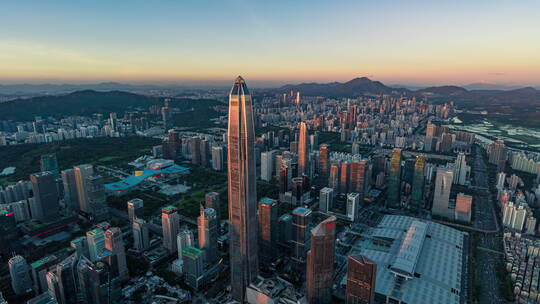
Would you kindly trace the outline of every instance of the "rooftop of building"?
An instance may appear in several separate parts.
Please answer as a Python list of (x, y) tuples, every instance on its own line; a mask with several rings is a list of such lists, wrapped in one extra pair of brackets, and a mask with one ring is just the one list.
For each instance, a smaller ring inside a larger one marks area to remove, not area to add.
[(182, 249), (182, 253), (183, 255), (193, 259), (199, 257), (202, 253), (203, 255), (203, 251), (199, 249), (192, 246), (188, 246)]
[(433, 222), (406, 216), (390, 215), (385, 215), (376, 227), (369, 229), (364, 233), (364, 237), (355, 244), (355, 249), (351, 254), (356, 255), (361, 254), (378, 265), (375, 292), (408, 303), (461, 303), (460, 295), (463, 286), (467, 283), (462, 274), (464, 270), (463, 259), (466, 253), (463, 248), (467, 233)]
[(266, 197), (262, 198), (261, 197), (260, 202), (261, 204), (270, 205), (275, 204), (277, 201), (273, 199)]
[(173, 212), (177, 211), (177, 208), (174, 206), (170, 205), (162, 208), (162, 212), (167, 213)]
[(298, 208), (294, 209), (292, 213), (296, 215), (299, 215), (304, 216), (308, 215), (312, 212), (311, 209), (302, 207), (296, 207)]

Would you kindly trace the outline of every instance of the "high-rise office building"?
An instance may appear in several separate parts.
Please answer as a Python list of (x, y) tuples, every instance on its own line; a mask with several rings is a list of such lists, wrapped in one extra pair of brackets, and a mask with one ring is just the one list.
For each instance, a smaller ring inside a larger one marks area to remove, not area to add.
[(341, 163), (341, 169), (340, 175), (341, 173), (340, 182), (340, 191), (341, 193), (345, 193), (349, 192), (350, 184), (350, 163), (346, 161)]
[(298, 176), (304, 176), (302, 175), (310, 176), (309, 168), (309, 156), (308, 139), (308, 135), (307, 126), (304, 122), (300, 122), (300, 133), (298, 147)]
[(358, 193), (352, 192), (347, 194), (347, 198), (346, 211), (347, 217), (352, 221), (356, 221), (360, 206), (360, 194)]
[(14, 292), (18, 295), (24, 294), (32, 290), (32, 282), (28, 273), (29, 268), (25, 258), (19, 255), (16, 255), (9, 259), (8, 263), (11, 280), (11, 285)]
[(195, 165), (201, 165), (201, 139), (198, 137), (191, 137), (189, 141), (190, 145), (191, 156), (192, 164)]
[(401, 150), (395, 149), (392, 153), (390, 164), (389, 180), (388, 187), (387, 206), (391, 208), (396, 208), (400, 207), (401, 203)]
[(15, 249), (19, 246), (19, 242), (16, 241), (18, 237), (18, 231), (16, 227), (15, 215), (11, 212), (5, 211), (0, 210), (0, 257), (7, 257), (11, 255), (14, 249)]
[(278, 234), (277, 236), (278, 206), (277, 201), (269, 198), (262, 198), (258, 204), (259, 239), (260, 262), (264, 265), (269, 265), (273, 260), (275, 256)]
[(194, 244), (194, 236), (192, 231), (190, 230), (185, 229), (181, 231), (180, 231), (177, 236), (178, 260), (182, 260), (183, 258), (183, 249), (189, 246), (193, 246)]
[(414, 169), (412, 185), (412, 189), (410, 209), (414, 211), (418, 211), (423, 205), (424, 181), (424, 175), (425, 157), (421, 155), (416, 158)]
[(73, 254), (68, 257), (56, 265), (56, 276), (58, 283), (58, 292), (60, 296), (61, 301), (58, 301), (58, 297), (56, 297), (57, 301), (62, 304), (77, 303), (77, 292), (78, 288), (77, 267), (78, 258), (77, 254)]
[(70, 242), (70, 247), (72, 247), (75, 251), (75, 253), (77, 257), (84, 256), (88, 257), (89, 256), (89, 252), (87, 239), (85, 236), (81, 236), (74, 239)]
[(51, 153), (47, 154), (41, 155), (40, 159), (40, 163), (41, 171), (44, 172), (50, 172), (53, 176), (56, 179), (60, 177), (60, 172), (56, 153)]
[(369, 162), (365, 160), (359, 161), (353, 161), (350, 166), (350, 189), (348, 190), (355, 192), (359, 194), (361, 199), (365, 197), (368, 191), (371, 172), (370, 166)]
[(328, 182), (328, 187), (334, 189), (335, 192), (339, 191), (339, 184), (340, 178), (339, 173), (340, 165), (337, 163), (333, 163), (330, 167), (330, 172)]
[(96, 228), (91, 230), (86, 233), (86, 238), (88, 246), (89, 255), (89, 259), (94, 262), (99, 260), (99, 256), (105, 248), (105, 235), (103, 230), (99, 228)]
[(328, 176), (329, 166), (329, 156), (330, 152), (329, 150), (329, 146), (325, 144), (319, 146), (319, 175), (324, 176)]
[(138, 198), (136, 198), (127, 202), (128, 216), (131, 224), (133, 224), (136, 218), (142, 218), (144, 214), (143, 212), (144, 204), (143, 200)]
[(224, 150), (222, 146), (218, 146), (214, 145), (213, 147), (212, 145), (212, 169), (216, 171), (220, 171), (224, 170)]
[(121, 293), (120, 282), (117, 276), (112, 273), (114, 273), (109, 265), (103, 262), (97, 262), (93, 263), (84, 257), (78, 262), (77, 269), (80, 288), (79, 289), (80, 297), (85, 299), (89, 303), (98, 304), (117, 303), (121, 301)]
[(49, 172), (41, 172), (30, 175), (30, 179), (35, 199), (33, 204), (30, 207), (32, 215), (32, 218), (43, 221), (54, 219), (58, 215), (59, 207), (59, 200), (58, 189), (53, 174)]
[(306, 290), (308, 303), (313, 304), (318, 304), (331, 303), (332, 297), (332, 289), (334, 270), (334, 250), (336, 227), (336, 218), (332, 216), (323, 221), (311, 230), (310, 249), (307, 254), (306, 285)]
[(299, 270), (301, 274), (305, 269), (306, 253), (309, 246), (309, 239), (310, 235), (309, 231), (309, 227), (311, 220), (311, 215), (312, 211), (310, 209), (302, 207), (298, 207), (292, 211), (292, 238), (293, 250), (292, 259), (294, 262), (297, 270)]
[(105, 248), (111, 252), (116, 256), (116, 260), (118, 267), (118, 272), (120, 280), (125, 280), (129, 279), (129, 274), (127, 266), (124, 244), (122, 236), (122, 231), (117, 227), (110, 227), (105, 233)]
[(171, 254), (177, 250), (176, 238), (179, 230), (179, 216), (177, 212), (177, 208), (173, 206), (167, 206), (162, 209), (162, 218), (163, 240), (163, 247), (167, 248)]
[(217, 192), (210, 192), (205, 194), (205, 208), (210, 208), (215, 210), (218, 221), (220, 220), (221, 210), (220, 194)]
[(92, 175), (87, 180), (87, 195), (89, 206), (88, 204), (89, 209), (88, 213), (91, 214), (94, 219), (99, 220), (105, 220), (108, 216), (108, 209), (106, 201), (106, 197), (104, 185), (104, 180), (102, 176), (96, 175)]
[(148, 224), (147, 225), (146, 221), (140, 218), (135, 218), (132, 224), (132, 228), (134, 243), (133, 248), (138, 251), (141, 252), (149, 248), (150, 244), (150, 240)]
[(64, 195), (63, 200), (66, 207), (70, 210), (74, 211), (79, 210), (80, 206), (79, 202), (75, 172), (73, 169), (66, 169), (61, 172), (61, 174), (63, 185), (63, 189)]
[(214, 263), (219, 257), (217, 248), (217, 244), (219, 233), (219, 220), (217, 219), (216, 210), (209, 208), (204, 209), (202, 205), (200, 207), (200, 214), (198, 218), (198, 230), (199, 248), (205, 252), (206, 262), (210, 263)]
[(465, 185), (469, 177), (471, 169), (471, 167), (467, 165), (466, 161), (466, 157), (464, 153), (460, 152), (457, 157), (452, 167), (454, 172), (453, 182), (454, 184)]
[(183, 258), (184, 270), (186, 280), (186, 284), (196, 290), (199, 288), (200, 279), (203, 274), (204, 266), (204, 252), (201, 250), (191, 246), (182, 249), (183, 253), (182, 254)]
[(328, 187), (325, 187), (320, 190), (319, 197), (319, 210), (326, 213), (327, 212), (332, 208), (333, 202), (334, 191), (333, 189)]
[(274, 166), (274, 160), (276, 152), (275, 150), (271, 150), (273, 151), (262, 152), (261, 155), (261, 179), (265, 181), (272, 181), (274, 169), (273, 164)]
[(30, 268), (32, 276), (32, 280), (34, 285), (33, 289), (36, 294), (40, 294), (47, 291), (47, 284), (46, 275), (48, 271), (52, 269), (54, 265), (58, 262), (58, 258), (54, 255), (50, 255), (43, 257), (36, 261), (30, 264)]
[(377, 270), (377, 264), (373, 262), (361, 255), (349, 255), (347, 262), (347, 272), (346, 295), (346, 304), (374, 304), (375, 287)]
[(438, 168), (436, 174), (434, 194), (433, 199), (432, 214), (450, 219), (454, 219), (454, 210), (449, 209), (449, 200), (450, 194), (453, 178), (453, 171), (447, 168)]
[(93, 166), (88, 164), (85, 164), (74, 167), (76, 184), (77, 186), (78, 200), (80, 205), (79, 208), (81, 210), (88, 213), (91, 213), (90, 203), (90, 199), (88, 195), (89, 190), (88, 180), (93, 174)]
[(230, 253), (231, 291), (233, 300), (240, 302), (244, 301), (246, 287), (258, 276), (258, 246), (257, 241), (258, 237), (256, 189), (256, 164), (254, 146), (255, 137), (251, 96), (243, 78), (237, 77), (229, 95), (228, 146), (228, 186)]

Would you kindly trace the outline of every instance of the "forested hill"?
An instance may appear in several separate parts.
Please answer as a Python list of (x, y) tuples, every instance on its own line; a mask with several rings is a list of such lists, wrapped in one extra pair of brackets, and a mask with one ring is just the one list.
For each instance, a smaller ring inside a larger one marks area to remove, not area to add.
[[(66, 95), (33, 97), (28, 99), (18, 99), (2, 103), (0, 103), (0, 120), (9, 120), (28, 121), (33, 120), (35, 116), (47, 116), (62, 117), (72, 115), (90, 115), (96, 113), (100, 113), (107, 114), (111, 112), (116, 112), (120, 115), (125, 111), (139, 107), (145, 109), (152, 105), (163, 105), (163, 98), (141, 95), (119, 91), (100, 92), (91, 90), (72, 92)], [(191, 107), (199, 108), (213, 106), (219, 102), (212, 100), (173, 99), (171, 105), (185, 110)]]

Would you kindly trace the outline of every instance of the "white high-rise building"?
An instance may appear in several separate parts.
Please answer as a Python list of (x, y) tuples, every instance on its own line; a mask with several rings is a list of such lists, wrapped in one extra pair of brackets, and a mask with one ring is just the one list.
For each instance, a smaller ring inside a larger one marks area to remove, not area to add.
[(360, 200), (360, 194), (358, 193), (353, 192), (348, 194), (347, 195), (346, 213), (347, 215), (351, 221), (355, 221), (358, 213)]
[(449, 200), (451, 188), (453, 180), (453, 171), (447, 168), (438, 168), (435, 181), (434, 197), (433, 199), (432, 214), (450, 219), (454, 219), (454, 210), (449, 208)]
[(261, 155), (261, 179), (265, 181), (271, 181), (273, 176), (274, 168), (274, 160), (276, 152), (275, 150), (271, 150), (273, 151), (262, 152)]
[(504, 189), (504, 187), (506, 179), (506, 173), (502, 172), (501, 172), (497, 174), (497, 186), (496, 184), (497, 189)]
[(319, 201), (319, 210), (322, 212), (328, 212), (332, 207), (333, 198), (333, 194), (334, 190), (333, 189), (328, 187), (325, 187), (320, 190)]
[(465, 185), (465, 184), (469, 177), (471, 169), (471, 167), (467, 165), (466, 161), (466, 157), (464, 153), (460, 152), (458, 155), (456, 160), (453, 165), (453, 182), (454, 184)]

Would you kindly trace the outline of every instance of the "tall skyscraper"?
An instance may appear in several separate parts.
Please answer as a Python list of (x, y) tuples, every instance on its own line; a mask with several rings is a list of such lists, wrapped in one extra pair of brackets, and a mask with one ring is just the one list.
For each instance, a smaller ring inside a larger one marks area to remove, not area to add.
[(447, 168), (438, 168), (436, 174), (434, 194), (433, 199), (432, 214), (450, 219), (454, 219), (454, 210), (449, 209), (449, 200), (450, 194), (453, 178), (453, 171)]
[(414, 169), (412, 187), (411, 201), (410, 208), (411, 210), (416, 211), (420, 209), (423, 205), (424, 180), (424, 175), (425, 157), (421, 155), (416, 158)]
[(340, 192), (342, 193), (346, 193), (349, 191), (350, 179), (350, 163), (346, 161), (341, 163), (341, 168), (340, 187)]
[(105, 232), (105, 248), (113, 253), (116, 257), (118, 267), (119, 277), (122, 280), (128, 280), (129, 276), (126, 259), (124, 244), (122, 236), (122, 231), (117, 227), (112, 227)]
[(277, 201), (269, 198), (263, 198), (259, 201), (258, 208), (259, 234), (259, 248), (261, 265), (262, 264), (268, 265), (274, 260), (277, 243), (277, 235), (278, 205)]
[(309, 227), (311, 220), (311, 215), (312, 211), (310, 209), (302, 207), (298, 207), (292, 211), (292, 239), (293, 249), (292, 260), (294, 261), (296, 268), (300, 274), (304, 272), (305, 268), (306, 255), (307, 249), (309, 246), (309, 237), (310, 239)]
[(25, 258), (19, 255), (17, 255), (11, 258), (10, 258), (8, 262), (11, 280), (11, 285), (13, 290), (15, 294), (20, 295), (32, 291), (32, 282), (28, 273), (29, 268)]
[(320, 304), (331, 303), (332, 297), (332, 287), (334, 271), (334, 250), (336, 227), (336, 218), (332, 216), (323, 221), (311, 230), (310, 250), (307, 254), (306, 285), (306, 290), (308, 303), (313, 304)]
[(212, 153), (211, 151), (212, 157), (212, 169), (216, 171), (222, 171), (224, 168), (224, 156), (223, 147), (221, 146), (212, 146)]
[(262, 152), (261, 155), (261, 179), (265, 181), (272, 181), (274, 168), (273, 166), (274, 162), (275, 152), (277, 151), (273, 150), (272, 151)]
[(108, 209), (106, 199), (103, 177), (98, 175), (92, 175), (87, 180), (87, 194), (89, 211), (86, 211), (90, 214), (97, 220), (105, 220), (108, 216)]
[(41, 171), (44, 172), (49, 172), (53, 175), (55, 179), (60, 177), (60, 172), (56, 153), (49, 153), (51, 154), (47, 154), (41, 155), (40, 159), (40, 163)]
[(256, 167), (254, 147), (255, 137), (251, 96), (243, 78), (239, 76), (235, 81), (229, 96), (228, 147), (228, 192), (230, 232), (230, 261), (231, 291), (233, 300), (244, 303), (246, 287), (257, 277), (258, 271), (257, 217), (256, 186)]
[(134, 241), (133, 248), (140, 252), (145, 250), (149, 248), (150, 244), (150, 240), (149, 231), (148, 225), (145, 220), (139, 218), (135, 218), (132, 225), (132, 229)]
[(133, 224), (136, 218), (142, 218), (143, 216), (143, 211), (144, 203), (142, 199), (136, 198), (127, 202), (128, 216), (131, 224)]
[(205, 208), (210, 209), (214, 209), (216, 212), (216, 216), (218, 220), (218, 224), (219, 222), (221, 213), (220, 198), (220, 194), (217, 192), (210, 192), (205, 194)]
[(371, 176), (370, 164), (365, 159), (360, 161), (352, 161), (350, 168), (350, 190), (359, 194), (361, 199), (363, 199), (367, 193), (369, 186), (370, 174)]
[(352, 192), (347, 194), (347, 198), (346, 213), (348, 218), (352, 221), (356, 221), (359, 209), (360, 200), (360, 196), (359, 193)]
[(493, 164), (498, 165), (502, 162), (505, 162), (507, 158), (507, 150), (503, 140), (496, 140), (496, 141), (489, 145), (488, 149), (489, 163)]
[(201, 204), (200, 209), (200, 214), (198, 218), (198, 230), (199, 248), (205, 252), (206, 260), (209, 263), (213, 263), (217, 260), (219, 256), (217, 248), (217, 244), (219, 233), (219, 222), (217, 218), (216, 211), (210, 208), (205, 209)]
[(204, 255), (203, 251), (191, 246), (182, 249), (183, 253), (182, 252), (184, 266), (184, 270), (186, 278), (186, 284), (193, 288), (197, 290), (199, 286), (199, 282), (204, 270)]
[(456, 220), (465, 222), (470, 223), (472, 214), (472, 205), (473, 197), (469, 195), (465, 195), (464, 193), (459, 193), (456, 198), (455, 219)]
[(47, 171), (45, 172), (35, 173), (29, 176), (31, 182), (35, 200), (31, 207), (32, 218), (34, 218), (43, 221), (52, 219), (58, 215), (59, 205), (59, 200), (58, 189), (53, 174)]
[(85, 211), (83, 212), (91, 213), (90, 206), (90, 199), (88, 195), (88, 180), (93, 174), (93, 166), (88, 164), (85, 164), (74, 167), (76, 184), (77, 188), (78, 198), (80, 210)]
[(328, 176), (329, 166), (329, 146), (325, 144), (319, 146), (319, 174), (322, 176)]
[(193, 137), (189, 139), (191, 155), (192, 164), (195, 165), (200, 165), (202, 164), (201, 155), (201, 139), (198, 137)]
[(86, 233), (86, 238), (88, 246), (89, 255), (89, 259), (94, 262), (99, 260), (98, 256), (102, 253), (105, 248), (105, 235), (103, 230), (99, 228), (94, 228), (96, 229), (91, 230)]
[(346, 294), (346, 304), (374, 304), (375, 287), (377, 268), (377, 264), (360, 255), (348, 255)]
[(334, 190), (333, 189), (328, 187), (325, 187), (320, 190), (319, 195), (319, 210), (322, 212), (328, 212), (332, 207), (333, 202)]
[(331, 164), (330, 168), (330, 172), (328, 182), (328, 187), (334, 189), (335, 192), (339, 191), (339, 183), (340, 179), (339, 172), (340, 167), (338, 163), (333, 163), (335, 164)]
[(307, 126), (304, 122), (300, 122), (300, 134), (298, 148), (298, 176), (302, 176), (305, 175), (309, 177), (309, 156), (308, 139), (308, 135)]
[(453, 182), (454, 184), (465, 185), (465, 184), (469, 177), (470, 173), (471, 167), (467, 165), (466, 161), (466, 157), (464, 153), (460, 152), (457, 157), (456, 160), (453, 165), (454, 175)]
[(194, 244), (194, 239), (193, 232), (190, 230), (184, 229), (178, 233), (177, 238), (178, 255), (178, 259), (182, 260), (183, 258), (183, 249), (189, 246), (193, 246)]
[(173, 206), (167, 206), (162, 209), (162, 218), (163, 240), (163, 247), (167, 248), (171, 254), (177, 250), (176, 238), (179, 230), (179, 217), (177, 212), (177, 208)]
[(389, 180), (387, 202), (387, 206), (391, 208), (396, 208), (400, 207), (401, 199), (401, 150), (395, 149), (392, 153), (390, 164)]
[(73, 169), (66, 169), (61, 172), (61, 174), (63, 185), (64, 194), (63, 201), (67, 208), (73, 211), (79, 210), (80, 206), (79, 201), (77, 190), (77, 185), (76, 181), (75, 172)]
[(56, 275), (58, 282), (58, 290), (60, 295), (61, 301), (56, 300), (61, 304), (77, 303), (77, 295), (78, 283), (77, 272), (76, 265), (77, 267), (78, 258), (77, 254), (73, 254), (62, 261), (56, 265)]

